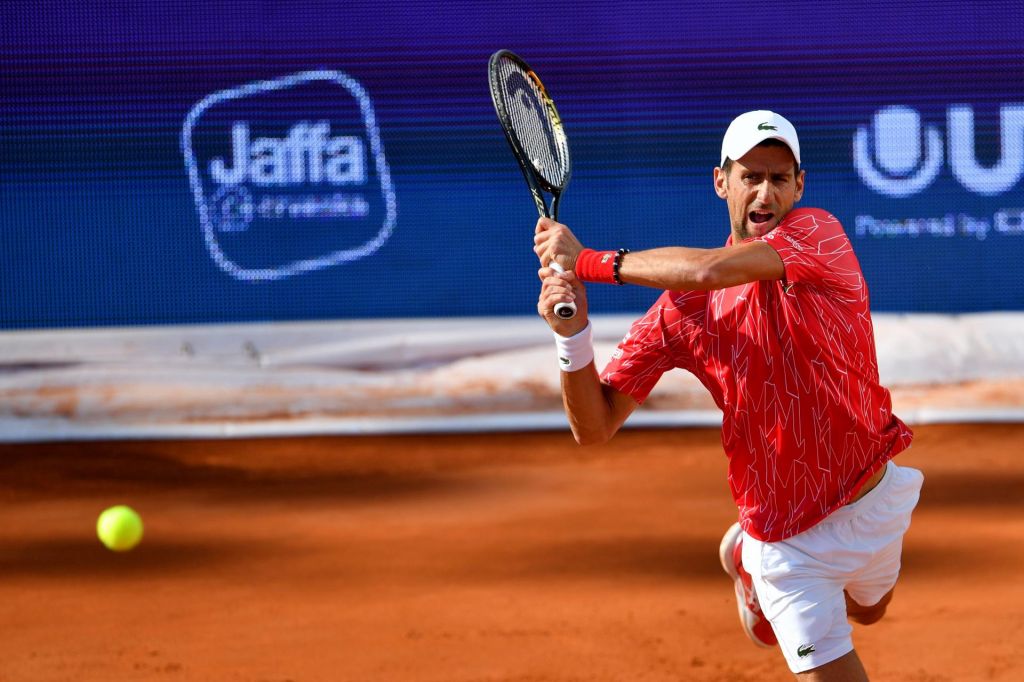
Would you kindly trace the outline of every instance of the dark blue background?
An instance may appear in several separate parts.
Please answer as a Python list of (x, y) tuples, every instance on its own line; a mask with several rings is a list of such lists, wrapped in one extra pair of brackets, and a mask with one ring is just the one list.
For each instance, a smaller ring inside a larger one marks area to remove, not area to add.
[[(531, 237), (536, 214), (494, 116), (484, 77), (488, 55), (502, 47), (519, 52), (540, 72), (566, 121), (575, 168), (560, 217), (594, 248), (722, 245), (728, 233), (725, 205), (712, 193), (711, 175), (725, 127), (735, 114), (768, 107), (788, 116), (800, 130), (808, 186), (803, 204), (832, 210), (846, 225), (868, 280), (875, 311), (1024, 310), (1024, 236), (871, 238), (854, 235), (855, 215), (937, 217), (950, 212), (987, 216), (1002, 208), (1024, 206), (1020, 183), (1003, 195), (982, 198), (959, 186), (946, 164), (933, 186), (909, 199), (889, 199), (865, 187), (852, 167), (852, 134), (883, 106), (906, 105), (943, 131), (948, 106), (969, 103), (978, 116), (979, 159), (991, 165), (998, 156), (998, 106), (1024, 100), (1020, 48), (1024, 27), (1023, 3), (903, 2), (741, 2), (708, 4), (669, 2), (500, 3), (460, 1), (264, 3), (43, 1), (4, 4), (0, 12), (0, 51), (3, 61), (0, 121), (0, 327), (11, 328), (271, 320), (532, 314), (537, 289)], [(372, 98), (397, 196), (398, 218), (392, 238), (370, 258), (278, 281), (246, 282), (230, 278), (208, 256), (179, 147), (182, 124), (191, 107), (211, 92), (320, 67), (341, 70), (360, 82)], [(597, 312), (641, 311), (657, 293), (639, 288), (592, 287), (592, 305)]]

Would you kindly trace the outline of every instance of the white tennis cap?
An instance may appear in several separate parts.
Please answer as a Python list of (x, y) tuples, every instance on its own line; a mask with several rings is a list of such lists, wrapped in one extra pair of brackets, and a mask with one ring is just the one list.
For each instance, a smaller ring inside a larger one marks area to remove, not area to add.
[(738, 160), (758, 144), (768, 139), (780, 140), (790, 148), (798, 165), (800, 161), (800, 152), (797, 134), (793, 125), (781, 115), (770, 111), (758, 110), (744, 113), (734, 119), (729, 126), (723, 139), (721, 158), (721, 164), (725, 163), (726, 158)]

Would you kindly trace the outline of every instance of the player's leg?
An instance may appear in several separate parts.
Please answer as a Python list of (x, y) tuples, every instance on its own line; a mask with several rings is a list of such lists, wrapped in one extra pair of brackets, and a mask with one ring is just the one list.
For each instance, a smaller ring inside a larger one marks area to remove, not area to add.
[(810, 679), (867, 679), (853, 649), (851, 622), (871, 623), (881, 618), (889, 602), (899, 574), (903, 535), (909, 526), (911, 513), (917, 501), (922, 478), (918, 471), (890, 465), (881, 482), (859, 501), (841, 509), (811, 529), (780, 542), (764, 543), (744, 533), (740, 541), (742, 566), (749, 575), (760, 612), (768, 621), (793, 674), (815, 673)]
[(868, 676), (860, 660), (855, 651), (850, 651), (849, 653), (829, 663), (808, 671), (796, 674), (796, 678), (802, 682), (868, 682)]
[(892, 600), (895, 588), (893, 587), (879, 600), (874, 604), (870, 606), (863, 606), (859, 604), (850, 596), (848, 592), (844, 592), (846, 600), (847, 612), (848, 617), (856, 623), (863, 625), (870, 625), (879, 621), (885, 614), (887, 607)]
[(843, 576), (837, 576), (834, 568), (828, 560), (837, 541), (827, 536), (829, 530), (817, 527), (782, 542), (766, 543), (744, 534), (742, 538), (742, 561), (756, 591), (761, 611), (770, 622), (780, 649), (791, 671), (800, 674), (820, 669), (846, 671), (853, 663), (849, 660), (831, 668), (825, 667), (853, 653), (852, 628), (847, 618)]
[(869, 560), (852, 575), (844, 590), (847, 612), (849, 620), (862, 625), (869, 625), (880, 621), (892, 599), (901, 568), (904, 536), (909, 527), (912, 512), (918, 502), (923, 476), (915, 469), (897, 466), (890, 461), (886, 475), (885, 486), (871, 506), (851, 520), (851, 532), (861, 539), (862, 546), (871, 550)]

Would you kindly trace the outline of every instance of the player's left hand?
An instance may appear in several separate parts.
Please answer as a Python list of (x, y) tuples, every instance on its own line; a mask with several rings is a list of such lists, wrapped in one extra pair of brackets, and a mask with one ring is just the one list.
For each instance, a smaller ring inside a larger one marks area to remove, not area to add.
[[(539, 315), (545, 320), (553, 331), (567, 337), (575, 335), (587, 325), (588, 311), (585, 286), (570, 272), (559, 273), (549, 267), (539, 268), (538, 275), (542, 284), (537, 307)], [(571, 319), (564, 319), (553, 313), (556, 304), (574, 302), (577, 307), (577, 314)]]
[(534, 250), (540, 261), (541, 266), (546, 267), (553, 259), (567, 271), (573, 270), (577, 259), (583, 246), (567, 226), (547, 218), (543, 217), (538, 220), (535, 231)]

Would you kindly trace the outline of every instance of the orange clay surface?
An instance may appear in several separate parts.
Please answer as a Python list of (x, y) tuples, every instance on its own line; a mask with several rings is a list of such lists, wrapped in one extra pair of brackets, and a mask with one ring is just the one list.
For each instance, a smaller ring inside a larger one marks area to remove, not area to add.
[[(717, 563), (718, 540), (735, 515), (725, 482), (726, 461), (714, 430), (623, 431), (610, 445), (580, 450), (565, 433), (63, 444), (0, 446), (0, 681), (119, 680), (508, 682), (791, 679), (778, 652), (753, 648), (739, 629), (731, 584)], [(897, 458), (926, 472), (925, 489), (905, 546), (904, 572), (888, 617), (875, 626), (855, 628), (855, 643), (874, 681), (1024, 680), (1024, 425), (918, 427), (915, 447)], [(121, 502), (138, 509), (147, 527), (141, 546), (126, 554), (111, 553), (95, 540), (94, 523), (101, 509)]]

